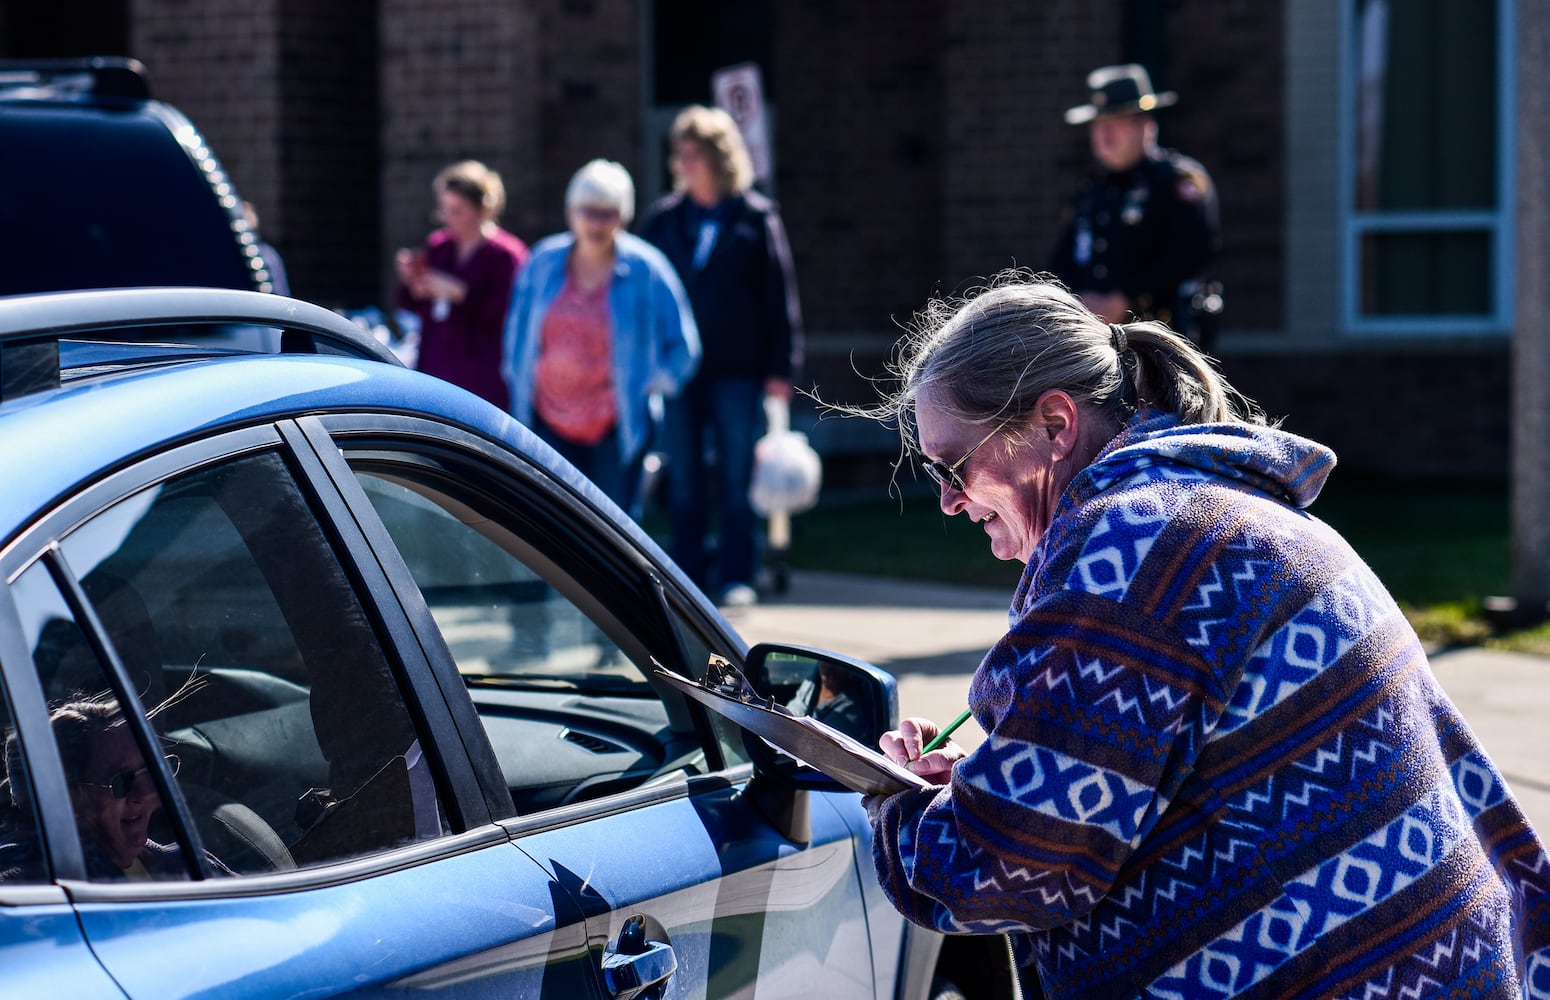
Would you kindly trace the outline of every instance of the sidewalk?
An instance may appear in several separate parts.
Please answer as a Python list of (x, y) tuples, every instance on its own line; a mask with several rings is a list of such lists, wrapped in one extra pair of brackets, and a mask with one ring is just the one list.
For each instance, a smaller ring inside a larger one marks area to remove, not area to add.
[[(1005, 631), (1009, 592), (836, 574), (793, 572), (788, 594), (772, 596), (759, 606), (726, 610), (726, 616), (751, 644), (762, 641), (792, 642), (831, 649), (886, 668), (898, 679), (901, 714), (949, 720), (963, 708), (968, 681), (987, 648)], [(1471, 648), (1433, 655), (1432, 670), (1505, 776), (1541, 836), (1550, 836), (1550, 659)], [(971, 721), (954, 736), (962, 745), (974, 747), (984, 738)]]

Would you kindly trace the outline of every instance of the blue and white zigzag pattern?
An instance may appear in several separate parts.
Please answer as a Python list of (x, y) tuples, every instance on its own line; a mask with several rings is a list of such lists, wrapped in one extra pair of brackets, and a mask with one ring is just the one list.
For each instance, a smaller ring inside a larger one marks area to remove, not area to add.
[(1143, 813), (1155, 803), (1155, 789), (1121, 774), (1043, 747), (991, 736), (979, 753), (998, 760), (998, 768), (979, 771), (974, 784), (984, 792), (1066, 821), (1096, 826), (1121, 843), (1135, 839)]
[(1255, 650), (1223, 716), (1210, 738), (1222, 739), (1291, 697), (1306, 683), (1344, 656), (1356, 643), (1373, 632), (1383, 620), (1382, 586), (1365, 566), (1357, 563), (1332, 581)]
[(1158, 996), (1227, 997), (1265, 979), (1285, 962), (1316, 943), (1318, 937), (1395, 895), (1432, 869), (1467, 836), (1468, 818), (1452, 798), (1436, 793), (1357, 844), (1289, 882), (1282, 897), (1259, 910), (1173, 968), (1151, 986)]
[(1132, 502), (1116, 503), (1106, 510), (1085, 542), (1082, 552), (1074, 562), (1067, 585), (1069, 589), (1119, 601), (1124, 599), (1136, 572), (1150, 551), (1156, 539), (1171, 520), (1172, 512), (1162, 509), (1151, 495), (1137, 494)]

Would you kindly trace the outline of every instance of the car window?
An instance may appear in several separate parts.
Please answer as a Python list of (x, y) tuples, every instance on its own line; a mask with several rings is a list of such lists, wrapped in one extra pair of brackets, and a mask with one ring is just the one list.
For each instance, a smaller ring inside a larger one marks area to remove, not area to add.
[(525, 814), (636, 787), (673, 771), (700, 773), (708, 767), (701, 736), (680, 703), (667, 704), (647, 676), (653, 651), (648, 638), (626, 632), (610, 602), (651, 600), (616, 582), (612, 590), (585, 584), (543, 544), (545, 528), (470, 507), (427, 478), (357, 470), (359, 480), (402, 555), (469, 689), (520, 813)]
[[(12, 587), (39, 675), (57, 696), (50, 700), (50, 726), (64, 773), (88, 877), (104, 880), (130, 878), (185, 879), (189, 874), (182, 847), (166, 825), (162, 790), (109, 678), (77, 619), (42, 562), (36, 562), (18, 577)], [(137, 696), (150, 694), (146, 677), (136, 680)], [(178, 760), (169, 748), (156, 752), (171, 764)], [(12, 746), (7, 765), (22, 758)]]
[(587, 615), (493, 537), (464, 522), (430, 496), (380, 477), (364, 476), (361, 481), (425, 597), (462, 675), (470, 682), (516, 688), (559, 689), (649, 697), (652, 689), (639, 669)]
[[(62, 548), (168, 752), (178, 758), (176, 779), (205, 846), (221, 867), (238, 873), (286, 870), (377, 852), (442, 834), (445, 824), (431, 764), (376, 630), (306, 500), (279, 454), (262, 452), (190, 473), (125, 498), (65, 537)], [(104, 699), (103, 669), (75, 627), (37, 660), (46, 695), (54, 711)], [(101, 789), (105, 774), (86, 775)]]

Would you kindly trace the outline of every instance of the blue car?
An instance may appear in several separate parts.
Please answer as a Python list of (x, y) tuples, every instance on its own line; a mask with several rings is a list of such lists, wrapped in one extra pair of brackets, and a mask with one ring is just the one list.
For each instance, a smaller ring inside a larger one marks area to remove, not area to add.
[(630, 519), (509, 416), (457, 388), (407, 369), (346, 320), (312, 305), (251, 291), (122, 289), (0, 298), (0, 725), (6, 737), (0, 804), (0, 996), (133, 998), (378, 996), (619, 998), (992, 996), (1009, 984), (1004, 938), (945, 939), (905, 924), (880, 893), (871, 866), (870, 828), (858, 798), (654, 678), (653, 663), (693, 680), (714, 656), (731, 661), (767, 696), (798, 705), (820, 670), (846, 678), (860, 739), (872, 739), (898, 717), (892, 677), (839, 656), (794, 646), (748, 646)]

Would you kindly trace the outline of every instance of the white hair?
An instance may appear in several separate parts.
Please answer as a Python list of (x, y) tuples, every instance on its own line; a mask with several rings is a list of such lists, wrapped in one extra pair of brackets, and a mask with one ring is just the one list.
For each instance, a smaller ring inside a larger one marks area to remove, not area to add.
[(568, 185), (565, 198), (565, 207), (567, 214), (583, 206), (591, 206), (615, 209), (619, 212), (622, 225), (627, 226), (633, 218), (635, 203), (635, 189), (629, 172), (618, 162), (602, 159), (594, 159), (586, 164), (574, 174)]

